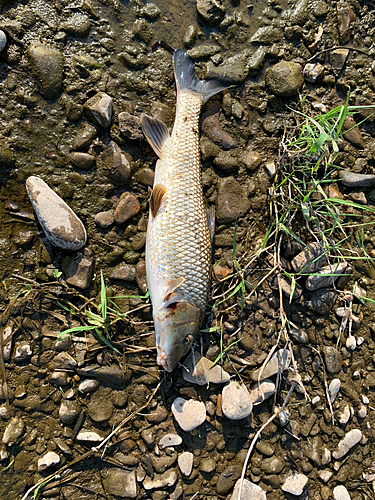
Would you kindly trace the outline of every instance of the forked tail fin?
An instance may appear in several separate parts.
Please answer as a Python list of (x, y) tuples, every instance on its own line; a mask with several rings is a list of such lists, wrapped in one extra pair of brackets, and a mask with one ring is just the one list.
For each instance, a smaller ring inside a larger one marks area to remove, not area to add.
[(183, 90), (189, 90), (200, 95), (204, 104), (212, 96), (232, 86), (234, 83), (230, 78), (222, 77), (213, 77), (206, 80), (198, 80), (195, 75), (195, 69), (193, 61), (189, 56), (186, 51), (180, 49), (176, 49), (173, 54), (173, 64), (176, 83), (178, 93)]

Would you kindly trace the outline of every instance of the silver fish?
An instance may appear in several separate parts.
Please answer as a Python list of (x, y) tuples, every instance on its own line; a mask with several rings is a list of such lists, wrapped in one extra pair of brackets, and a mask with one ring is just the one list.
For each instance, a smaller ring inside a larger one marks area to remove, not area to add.
[(189, 350), (198, 332), (207, 304), (210, 277), (211, 251), (212, 247), (208, 220), (204, 204), (201, 180), (201, 169), (199, 139), (199, 119), (202, 106), (212, 96), (228, 87), (228, 82), (215, 78), (203, 81), (196, 80), (194, 64), (186, 52), (182, 50), (174, 50), (173, 55), (173, 65), (177, 90), (177, 102), (175, 123), (171, 135), (163, 122), (143, 114), (141, 120), (143, 131), (147, 139), (159, 158), (156, 164), (154, 185), (150, 200), (150, 209), (146, 242), (146, 271), (149, 291), (153, 307), (153, 315), (156, 337), (157, 363), (169, 372), (173, 371), (180, 360)]

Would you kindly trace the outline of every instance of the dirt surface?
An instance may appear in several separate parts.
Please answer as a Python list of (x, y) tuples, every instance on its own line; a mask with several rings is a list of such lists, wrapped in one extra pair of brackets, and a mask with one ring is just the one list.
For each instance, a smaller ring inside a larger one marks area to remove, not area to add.
[[(364, 106), (375, 105), (375, 8), (370, 1), (202, 1), (182, 1), (160, 1), (156, 5), (135, 1), (0, 0), (0, 306), (3, 334), (0, 365), (0, 497), (5, 500), (43, 498), (80, 500), (87, 499), (143, 498), (147, 499), (238, 498), (232, 493), (250, 449), (245, 478), (260, 487), (270, 500), (287, 498), (340, 499), (365, 500), (375, 498), (374, 454), (375, 324), (373, 320), (375, 271), (374, 192), (375, 128), (371, 108), (357, 110), (347, 117), (333, 149), (331, 142), (324, 157), (328, 166), (324, 171), (319, 154), (311, 160), (310, 147), (297, 154), (291, 138), (299, 136), (307, 116), (316, 117), (344, 104)], [(183, 379), (184, 366), (167, 375), (156, 364), (155, 342), (144, 268), (144, 252), (149, 194), (156, 157), (139, 128), (140, 113), (149, 113), (173, 126), (176, 95), (170, 54), (161, 50), (151, 52), (151, 44), (160, 39), (190, 51), (200, 79), (220, 73), (233, 79), (236, 85), (208, 102), (203, 109), (201, 123), (202, 180), (207, 206), (215, 205), (216, 215), (212, 292), (196, 349), (219, 366), (255, 400), (254, 387), (266, 372), (271, 392), (242, 419), (237, 406), (228, 410), (223, 384), (210, 382), (199, 385)], [(29, 176), (40, 176), (75, 212), (87, 230), (86, 247), (72, 253), (53, 247), (36, 221), (25, 185)], [(204, 422), (189, 432), (171, 413), (176, 397), (204, 403)], [(330, 265), (346, 261), (348, 278), (312, 291), (309, 282), (328, 258)], [(336, 200), (335, 208), (314, 218), (312, 209), (327, 198)], [(279, 361), (273, 374), (263, 363), (278, 352)], [(159, 439), (171, 433), (176, 444), (162, 448)], [(100, 117), (91, 110), (103, 95)], [(107, 317), (103, 312), (103, 282), (106, 286)], [(259, 429), (283, 407), (282, 412), (258, 433)], [(308, 253), (301, 254), (306, 245), (315, 242)], [(70, 328), (72, 335), (57, 336)]]

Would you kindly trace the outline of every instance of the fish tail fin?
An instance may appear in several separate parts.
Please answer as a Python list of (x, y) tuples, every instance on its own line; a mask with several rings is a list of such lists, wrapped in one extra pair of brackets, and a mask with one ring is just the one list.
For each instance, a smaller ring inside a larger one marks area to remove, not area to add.
[(234, 83), (231, 79), (224, 77), (214, 77), (201, 81), (196, 78), (194, 64), (192, 60), (189, 56), (186, 51), (180, 49), (176, 49), (173, 54), (173, 64), (177, 89), (178, 93), (183, 90), (189, 90), (200, 95), (204, 104), (212, 96), (232, 86)]

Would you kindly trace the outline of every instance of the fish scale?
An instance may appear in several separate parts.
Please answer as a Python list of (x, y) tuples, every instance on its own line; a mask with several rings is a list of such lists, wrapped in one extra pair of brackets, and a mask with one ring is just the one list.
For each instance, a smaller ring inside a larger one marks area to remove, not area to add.
[[(157, 217), (148, 225), (147, 248), (150, 271), (156, 279), (155, 284), (159, 286), (182, 277), (184, 281), (178, 288), (184, 295), (204, 311), (207, 300), (210, 272), (211, 246), (209, 230), (204, 206), (201, 179), (201, 170), (198, 129), (199, 119), (202, 102), (200, 97), (186, 91), (179, 94), (175, 124), (168, 149), (157, 164), (154, 184), (162, 184), (168, 189)], [(153, 284), (150, 283), (150, 292), (153, 297)]]

